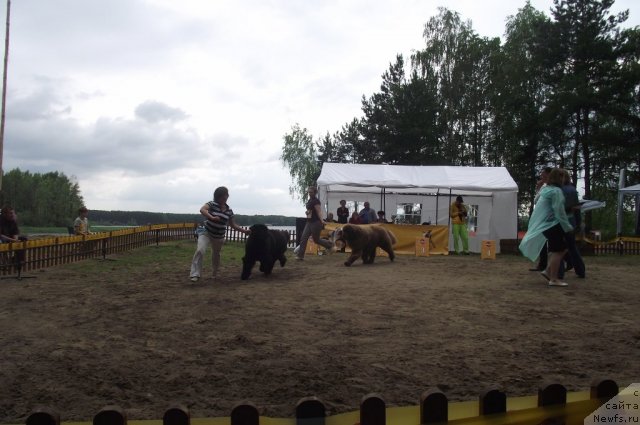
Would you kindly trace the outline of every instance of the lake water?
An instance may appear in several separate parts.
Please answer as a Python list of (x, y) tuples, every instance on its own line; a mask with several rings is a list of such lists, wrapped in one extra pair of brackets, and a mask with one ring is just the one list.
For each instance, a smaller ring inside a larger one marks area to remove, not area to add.
[(272, 226), (268, 225), (269, 229), (279, 230), (283, 230), (291, 232), (295, 232), (296, 228), (295, 226)]

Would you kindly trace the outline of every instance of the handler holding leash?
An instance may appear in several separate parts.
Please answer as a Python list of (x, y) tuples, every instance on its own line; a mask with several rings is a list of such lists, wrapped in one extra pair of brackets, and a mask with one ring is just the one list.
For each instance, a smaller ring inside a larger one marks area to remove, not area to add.
[(303, 260), (305, 255), (306, 247), (309, 237), (313, 237), (313, 240), (319, 245), (327, 249), (328, 253), (333, 253), (334, 247), (333, 243), (329, 240), (320, 238), (320, 234), (325, 224), (325, 222), (322, 217), (322, 211), (320, 202), (317, 196), (317, 188), (311, 185), (308, 189), (309, 199), (306, 204), (306, 223), (300, 241), (300, 245), (297, 247), (296, 260)]
[(213, 279), (216, 280), (220, 262), (220, 255), (226, 231), (228, 225), (234, 229), (245, 234), (250, 234), (249, 230), (244, 229), (236, 224), (233, 219), (234, 213), (227, 203), (229, 196), (229, 192), (227, 188), (223, 186), (215, 189), (213, 201), (206, 202), (200, 210), (200, 212), (206, 219), (204, 232), (198, 235), (197, 248), (192, 261), (190, 275), (191, 282), (197, 282), (201, 276), (203, 264), (203, 256), (210, 245), (212, 249), (212, 263)]

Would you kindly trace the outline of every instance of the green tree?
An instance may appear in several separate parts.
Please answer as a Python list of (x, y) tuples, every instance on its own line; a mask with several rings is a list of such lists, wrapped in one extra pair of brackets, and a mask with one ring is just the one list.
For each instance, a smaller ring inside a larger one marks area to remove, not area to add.
[(579, 169), (584, 172), (585, 197), (591, 197), (592, 177), (599, 167), (593, 160), (603, 153), (617, 162), (629, 153), (629, 147), (637, 155), (638, 149), (637, 140), (634, 147), (625, 140), (623, 127), (633, 122), (631, 112), (639, 100), (633, 97), (640, 81), (637, 71), (638, 47), (629, 44), (637, 39), (637, 30), (621, 32), (620, 25), (628, 19), (628, 10), (612, 16), (609, 11), (614, 0), (578, 0), (568, 1), (554, 0), (553, 16), (555, 20), (548, 43), (552, 58), (556, 60), (553, 67), (554, 73), (548, 77), (556, 87), (549, 106), (556, 115), (566, 117), (568, 143), (558, 154), (563, 155), (567, 166), (574, 171), (574, 176)]
[(473, 81), (470, 73), (471, 65), (469, 61), (469, 43), (476, 36), (472, 30), (470, 22), (463, 22), (459, 13), (440, 7), (438, 16), (432, 17), (425, 25), (423, 35), (426, 45), (424, 49), (416, 52), (412, 57), (414, 68), (422, 79), (435, 82), (435, 86), (437, 102), (437, 132), (444, 159), (450, 165), (466, 165), (473, 162), (468, 154), (468, 147), (465, 140), (468, 115), (465, 114), (465, 103), (468, 99), (467, 92), (470, 88), (469, 84)]
[(306, 128), (302, 128), (296, 123), (292, 128), (290, 133), (284, 134), (284, 143), (280, 158), (284, 166), (288, 167), (292, 180), (292, 184), (289, 188), (290, 194), (303, 202), (306, 198), (307, 188), (311, 185), (315, 185), (321, 170), (321, 164), (318, 162), (316, 144)]
[(544, 70), (541, 55), (540, 43), (544, 42), (541, 36), (551, 23), (549, 18), (535, 9), (527, 2), (525, 6), (507, 20), (504, 43), (492, 64), (493, 83), (491, 93), (495, 116), (495, 139), (489, 148), (494, 156), (499, 156), (502, 164), (506, 166), (520, 187), (519, 200), (520, 205), (532, 207), (535, 185), (541, 168), (551, 163), (547, 142), (545, 118), (543, 111), (550, 95), (551, 88), (543, 79)]
[(439, 162), (436, 129), (437, 106), (434, 91), (424, 79), (419, 78), (416, 72), (412, 72), (408, 81), (405, 75), (405, 66), (403, 56), (397, 55), (395, 63), (390, 65), (389, 70), (383, 74), (380, 92), (374, 94), (368, 99), (363, 99), (362, 106), (364, 117), (362, 121), (361, 130), (365, 144), (370, 147), (367, 162), (411, 165)]
[(78, 208), (83, 205), (83, 201), (78, 184), (72, 181), (64, 174), (57, 172), (51, 172), (43, 174), (36, 173), (32, 175), (29, 171), (23, 172), (18, 169), (14, 169), (5, 174), (2, 195), (2, 205), (10, 205), (17, 211), (21, 223), (33, 226), (67, 226), (74, 218)]

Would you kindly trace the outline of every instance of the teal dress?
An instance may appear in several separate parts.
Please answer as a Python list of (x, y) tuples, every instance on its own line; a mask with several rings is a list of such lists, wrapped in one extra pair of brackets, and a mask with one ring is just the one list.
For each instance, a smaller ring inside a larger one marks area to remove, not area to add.
[(541, 189), (539, 196), (529, 221), (528, 230), (520, 244), (519, 249), (523, 255), (532, 261), (536, 261), (543, 247), (547, 240), (543, 232), (558, 224), (560, 224), (564, 232), (572, 231), (573, 227), (569, 221), (565, 211), (565, 200), (564, 195), (560, 187), (548, 185)]

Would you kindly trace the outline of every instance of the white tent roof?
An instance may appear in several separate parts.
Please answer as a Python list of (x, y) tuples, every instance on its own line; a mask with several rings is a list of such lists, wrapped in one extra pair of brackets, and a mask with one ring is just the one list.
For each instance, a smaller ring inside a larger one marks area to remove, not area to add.
[(319, 186), (328, 191), (353, 191), (356, 186), (368, 191), (372, 188), (389, 189), (395, 192), (417, 192), (423, 192), (431, 190), (436, 193), (442, 189), (454, 190), (458, 193), (471, 192), (484, 192), (488, 194), (495, 192), (518, 192), (517, 185), (505, 167), (473, 167), (451, 166), (410, 166), (375, 164), (358, 164), (324, 163), (317, 182)]
[(620, 192), (629, 193), (640, 193), (640, 184), (636, 184), (638, 185), (635, 185), (619, 189)]

